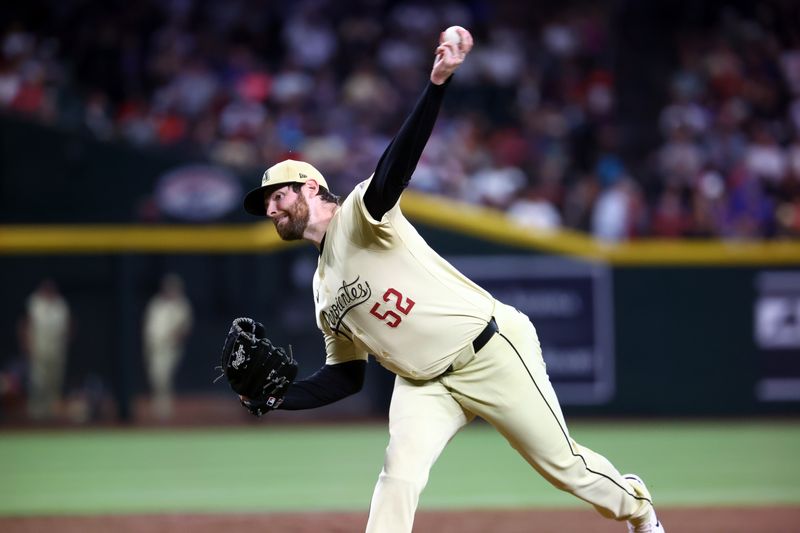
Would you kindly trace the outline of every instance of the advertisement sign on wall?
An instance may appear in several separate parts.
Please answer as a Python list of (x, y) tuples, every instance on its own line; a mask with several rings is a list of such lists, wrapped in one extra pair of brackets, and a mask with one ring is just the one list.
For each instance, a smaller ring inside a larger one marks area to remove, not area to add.
[(800, 271), (766, 271), (758, 274), (756, 278), (757, 295), (754, 308), (754, 338), (761, 369), (761, 378), (756, 387), (756, 397), (763, 402), (790, 401), (800, 401)]
[(549, 375), (563, 405), (605, 404), (613, 397), (615, 388), (614, 371), (613, 312), (610, 270), (606, 267), (559, 258), (545, 257), (499, 256), (482, 257), (450, 257), (451, 264), (503, 302), (513, 306), (530, 317), (538, 333)]

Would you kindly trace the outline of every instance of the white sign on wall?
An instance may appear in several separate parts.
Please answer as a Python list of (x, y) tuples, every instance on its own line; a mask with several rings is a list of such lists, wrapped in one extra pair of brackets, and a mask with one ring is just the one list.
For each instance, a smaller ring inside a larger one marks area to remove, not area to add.
[(757, 384), (756, 393), (758, 399), (765, 402), (788, 401), (800, 401), (800, 271), (768, 271), (759, 273), (756, 279), (757, 296), (754, 307), (754, 340), (757, 348), (761, 370), (761, 378)]

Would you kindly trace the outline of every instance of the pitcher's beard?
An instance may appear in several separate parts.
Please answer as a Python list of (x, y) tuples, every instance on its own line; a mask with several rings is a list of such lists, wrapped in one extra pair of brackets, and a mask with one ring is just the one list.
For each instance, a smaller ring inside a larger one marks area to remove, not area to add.
[(308, 224), (309, 216), (308, 204), (302, 195), (298, 195), (297, 199), (287, 211), (287, 215), (280, 223), (273, 221), (280, 238), (286, 241), (299, 240), (303, 238), (303, 235)]

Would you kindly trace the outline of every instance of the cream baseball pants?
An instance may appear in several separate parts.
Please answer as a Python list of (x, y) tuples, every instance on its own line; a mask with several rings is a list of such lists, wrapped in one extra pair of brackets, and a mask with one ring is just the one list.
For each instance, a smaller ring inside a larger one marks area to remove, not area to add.
[(384, 464), (373, 494), (366, 533), (411, 533), (419, 497), (427, 482), (430, 470), (444, 448), (460, 429), (478, 416), (492, 424), (536, 471), (557, 488), (566, 491), (591, 504), (605, 517), (620, 520), (641, 521), (649, 515), (651, 503), (646, 496), (625, 480), (607, 459), (571, 439), (559, 404), (546, 372), (536, 331), (527, 317), (513, 308), (498, 302), (494, 314), (499, 330), (480, 351), (444, 375), (429, 381), (413, 381), (397, 376), (389, 414), (390, 441), (386, 451)]

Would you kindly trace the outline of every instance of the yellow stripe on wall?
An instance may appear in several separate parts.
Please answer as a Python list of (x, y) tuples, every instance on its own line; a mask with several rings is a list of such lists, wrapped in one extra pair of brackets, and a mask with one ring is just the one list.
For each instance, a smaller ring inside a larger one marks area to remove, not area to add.
[(800, 240), (770, 241), (672, 240), (646, 239), (616, 244), (606, 244), (579, 232), (564, 229), (552, 232), (542, 231), (528, 228), (514, 222), (498, 210), (464, 204), (407, 190), (404, 194), (402, 209), (408, 217), (430, 225), (479, 237), (495, 242), (616, 265), (645, 266), (663, 265), (667, 266), (762, 265), (800, 265)]
[[(505, 245), (622, 266), (693, 266), (800, 265), (800, 241), (653, 240), (648, 239), (616, 244), (605, 244), (576, 231), (562, 230), (551, 232), (539, 231), (519, 225), (499, 211), (408, 191), (403, 195), (402, 208), (409, 218), (432, 226)], [(58, 254), (81, 253), (235, 253), (269, 252), (284, 249), (294, 244), (281, 241), (271, 223), (265, 221), (251, 224), (227, 225), (0, 225), (0, 254)]]
[(256, 224), (201, 226), (167, 225), (14, 225), (0, 226), (0, 254), (35, 254), (149, 252), (191, 253), (223, 252), (260, 252), (282, 249), (292, 245), (280, 240), (271, 222), (261, 222)]

